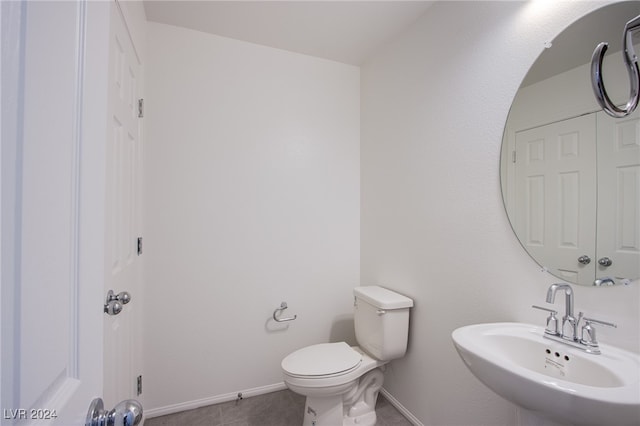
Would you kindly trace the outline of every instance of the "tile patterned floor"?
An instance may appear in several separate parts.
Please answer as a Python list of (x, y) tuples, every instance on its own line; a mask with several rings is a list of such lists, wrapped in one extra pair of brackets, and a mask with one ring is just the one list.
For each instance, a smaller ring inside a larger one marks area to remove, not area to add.
[[(244, 399), (237, 403), (232, 401), (150, 419), (145, 420), (145, 426), (300, 426), (302, 423), (305, 399), (289, 390), (284, 390)], [(376, 409), (378, 417), (377, 426), (412, 426), (409, 421), (380, 394), (377, 402)]]

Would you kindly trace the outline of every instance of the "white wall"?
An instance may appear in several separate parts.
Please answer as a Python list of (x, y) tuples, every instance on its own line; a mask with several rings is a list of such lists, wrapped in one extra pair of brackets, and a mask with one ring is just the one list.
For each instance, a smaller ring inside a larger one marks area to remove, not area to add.
[[(313, 343), (352, 338), (352, 288), (359, 284), (359, 68), (152, 22), (148, 27), (145, 163), (145, 245), (146, 279), (145, 391), (147, 412), (157, 414), (187, 407), (195, 401), (212, 403), (241, 391), (282, 384), (280, 361), (292, 350)], [(299, 319), (286, 325), (275, 324), (270, 316), (283, 300), (290, 305), (284, 316), (297, 314)]]
[[(525, 423), (527, 415), (491, 392), (470, 374), (455, 351), (449, 334), (457, 327), (473, 323), (497, 321), (520, 321), (543, 324), (545, 315), (530, 308), (531, 304), (543, 302), (547, 287), (557, 279), (540, 271), (536, 263), (527, 256), (512, 233), (500, 198), (499, 161), (503, 127), (512, 101), (525, 74), (548, 42), (570, 23), (597, 6), (589, 2), (438, 2), (413, 26), (381, 50), (362, 67), (361, 170), (361, 280), (365, 283), (387, 285), (415, 299), (411, 315), (410, 346), (406, 357), (393, 362), (386, 374), (385, 388), (425, 425), (512, 425)], [(599, 340), (640, 352), (640, 295), (637, 281), (628, 287), (609, 288), (575, 287), (576, 309), (616, 322), (620, 328), (599, 330)]]

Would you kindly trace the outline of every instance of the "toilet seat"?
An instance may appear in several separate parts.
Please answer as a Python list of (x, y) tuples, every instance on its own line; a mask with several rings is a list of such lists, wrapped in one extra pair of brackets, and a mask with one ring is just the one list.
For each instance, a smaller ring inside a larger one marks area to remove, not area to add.
[(326, 378), (340, 376), (348, 373), (358, 368), (362, 361), (362, 354), (354, 349), (344, 342), (311, 345), (298, 350), (284, 358), (281, 365), (284, 372), (291, 377), (306, 378), (312, 379), (317, 378)]

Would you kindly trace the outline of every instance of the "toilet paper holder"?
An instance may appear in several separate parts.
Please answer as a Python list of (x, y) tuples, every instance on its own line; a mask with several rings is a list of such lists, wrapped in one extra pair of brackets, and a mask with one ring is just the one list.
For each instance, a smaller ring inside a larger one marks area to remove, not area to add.
[(283, 322), (292, 321), (296, 319), (298, 315), (293, 315), (293, 317), (281, 318), (279, 316), (282, 312), (283, 311), (288, 308), (287, 304), (286, 302), (282, 302), (279, 308), (275, 309), (273, 313), (273, 319), (277, 322)]

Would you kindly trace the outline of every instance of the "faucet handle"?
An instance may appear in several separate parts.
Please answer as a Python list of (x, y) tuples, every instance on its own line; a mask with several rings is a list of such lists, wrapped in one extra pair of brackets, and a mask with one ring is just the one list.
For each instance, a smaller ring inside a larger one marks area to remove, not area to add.
[(545, 311), (549, 312), (554, 315), (557, 314), (557, 311), (553, 309), (539, 306), (537, 305), (532, 305), (532, 308), (534, 308)]
[(587, 323), (592, 323), (606, 326), (614, 328), (617, 328), (617, 325), (613, 323), (603, 321), (585, 317), (583, 318), (586, 324)]
[(598, 343), (596, 337), (596, 329), (591, 325), (594, 324), (602, 325), (610, 327), (617, 328), (615, 324), (591, 318), (584, 317), (585, 324), (583, 325), (582, 330), (580, 342), (585, 345), (591, 348), (588, 352), (596, 353), (600, 353)]
[(545, 334), (555, 335), (559, 335), (558, 328), (557, 311), (547, 308), (536, 305), (532, 305), (533, 308), (549, 312), (549, 316), (547, 317), (547, 321), (545, 330)]

